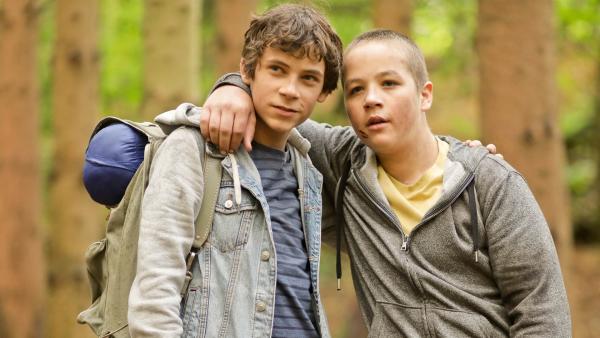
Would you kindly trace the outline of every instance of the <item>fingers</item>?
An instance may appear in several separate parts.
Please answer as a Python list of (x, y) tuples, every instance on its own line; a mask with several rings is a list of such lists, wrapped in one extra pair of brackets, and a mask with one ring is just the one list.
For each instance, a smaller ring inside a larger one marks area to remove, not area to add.
[(244, 140), (244, 145), (247, 151), (251, 151), (252, 149), (252, 145), (251, 145), (254, 135), (256, 124), (256, 116), (254, 111), (252, 108), (252, 111), (248, 119), (247, 127), (246, 127), (243, 138)]
[(234, 150), (230, 146), (232, 131), (234, 120), (235, 114), (231, 111), (223, 111), (221, 114), (220, 128), (219, 133), (219, 141), (218, 145), (221, 153), (231, 152)]
[(218, 145), (219, 143), (219, 135), (220, 127), (221, 115), (221, 111), (219, 110), (212, 109), (211, 112), (209, 122), (209, 139), (213, 144)]
[(486, 149), (488, 149), (488, 151), (492, 154), (496, 154), (497, 150), (496, 146), (493, 144), (488, 144), (487, 146), (486, 144)]
[[(233, 86), (228, 85), (217, 88), (207, 99), (204, 105), (204, 113), (201, 117), (200, 124), (202, 135), (211, 142), (219, 147), (221, 153), (232, 152), (239, 148), (240, 144), (244, 138), (244, 144), (247, 149), (251, 149), (251, 143), (254, 131), (255, 120), (252, 99), (243, 89)], [(252, 118), (251, 130), (249, 132), (246, 128)]]
[(481, 141), (477, 140), (469, 140), (465, 141), (469, 147), (473, 147), (482, 146), (482, 145)]
[(209, 125), (210, 119), (210, 115), (211, 115), (209, 107), (203, 107), (202, 114), (200, 114), (200, 131), (203, 138), (209, 141), (210, 141)]
[[(490, 153), (504, 160), (504, 156), (502, 154), (498, 154), (497, 151), (495, 144), (487, 144), (485, 147), (489, 152)], [(478, 140), (465, 140), (464, 143), (470, 147), (473, 147), (482, 146), (482, 143)]]
[(236, 114), (233, 123), (230, 144), (231, 150), (237, 149), (240, 145), (244, 136), (244, 133), (248, 122), (249, 116), (248, 114)]

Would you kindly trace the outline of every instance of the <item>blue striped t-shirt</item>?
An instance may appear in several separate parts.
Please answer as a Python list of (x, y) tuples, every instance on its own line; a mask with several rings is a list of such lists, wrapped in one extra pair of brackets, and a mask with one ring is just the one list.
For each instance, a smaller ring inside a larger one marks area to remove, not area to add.
[(269, 207), (277, 260), (277, 279), (272, 337), (290, 338), (295, 337), (319, 337), (315, 322), (315, 318), (311, 300), (312, 290), (310, 278), (310, 269), (300, 211), (300, 203), (298, 193), (298, 183), (294, 171), (290, 151), (283, 152), (253, 142), (253, 149), (250, 154), (259, 172), (263, 188)]

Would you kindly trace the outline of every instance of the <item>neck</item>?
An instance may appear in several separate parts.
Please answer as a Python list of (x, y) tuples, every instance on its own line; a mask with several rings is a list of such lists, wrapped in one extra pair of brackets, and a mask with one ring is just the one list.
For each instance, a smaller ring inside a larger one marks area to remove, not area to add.
[(276, 131), (272, 129), (267, 126), (261, 121), (258, 118), (257, 120), (254, 137), (254, 141), (268, 147), (279, 150), (284, 151), (289, 135), (289, 131), (284, 133)]
[(431, 131), (427, 127), (426, 132), (418, 133), (412, 140), (403, 144), (399, 144), (392, 153), (382, 154), (378, 153), (377, 156), (380, 164), (387, 173), (404, 184), (409, 185), (414, 183), (419, 180), (426, 171), (434, 165), (438, 155), (438, 148), (437, 141)]

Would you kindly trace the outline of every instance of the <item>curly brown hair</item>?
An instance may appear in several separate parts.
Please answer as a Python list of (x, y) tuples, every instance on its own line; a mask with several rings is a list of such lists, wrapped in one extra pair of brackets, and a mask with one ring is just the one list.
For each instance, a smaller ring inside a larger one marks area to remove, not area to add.
[(295, 4), (284, 4), (273, 8), (258, 16), (253, 16), (248, 29), (245, 33), (244, 45), (242, 51), (242, 56), (244, 63), (244, 71), (247, 76), (254, 78), (256, 66), (266, 47), (276, 48), (299, 58), (307, 57), (315, 61), (324, 60), (325, 66), (324, 82), (322, 92), (330, 93), (337, 88), (342, 60), (342, 42), (324, 16), (316, 10), (307, 6)]

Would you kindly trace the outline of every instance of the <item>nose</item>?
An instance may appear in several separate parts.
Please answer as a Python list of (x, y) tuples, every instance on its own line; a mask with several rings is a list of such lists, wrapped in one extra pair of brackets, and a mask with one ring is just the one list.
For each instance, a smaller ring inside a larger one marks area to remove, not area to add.
[(383, 102), (378, 92), (377, 88), (371, 87), (367, 90), (367, 95), (366, 95), (363, 103), (363, 107), (366, 109), (378, 108), (382, 107), (383, 103)]
[(293, 79), (291, 79), (285, 83), (280, 87), (279, 92), (282, 95), (289, 99), (295, 99), (299, 97), (299, 93), (296, 81)]

